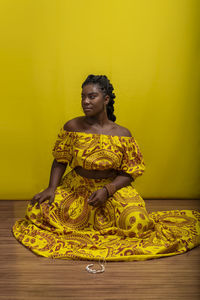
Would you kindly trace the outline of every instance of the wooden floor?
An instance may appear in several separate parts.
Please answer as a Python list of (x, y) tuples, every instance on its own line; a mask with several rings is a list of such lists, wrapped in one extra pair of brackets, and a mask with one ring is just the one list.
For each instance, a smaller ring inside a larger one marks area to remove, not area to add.
[[(11, 228), (15, 220), (24, 216), (27, 203), (27, 201), (0, 201), (0, 268), (1, 272), (0, 289), (0, 299), (7, 300), (60, 299), (86, 299), (90, 300), (103, 299), (134, 299), (138, 300), (143, 299), (176, 300), (180, 299), (195, 300), (200, 299), (200, 247), (196, 247), (187, 253), (175, 256), (144, 261), (132, 262), (107, 262), (105, 273), (99, 274), (90, 274), (84, 269), (89, 262), (79, 261), (53, 260), (37, 256), (18, 243), (12, 235)], [(148, 212), (162, 210), (185, 209), (200, 209), (200, 200), (146, 200), (146, 204)]]

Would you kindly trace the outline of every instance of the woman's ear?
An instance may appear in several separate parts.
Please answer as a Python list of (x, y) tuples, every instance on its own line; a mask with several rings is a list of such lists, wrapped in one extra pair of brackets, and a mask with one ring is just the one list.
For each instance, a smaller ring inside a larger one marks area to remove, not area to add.
[(108, 104), (110, 99), (109, 95), (106, 95), (105, 98), (105, 104), (107, 105)]

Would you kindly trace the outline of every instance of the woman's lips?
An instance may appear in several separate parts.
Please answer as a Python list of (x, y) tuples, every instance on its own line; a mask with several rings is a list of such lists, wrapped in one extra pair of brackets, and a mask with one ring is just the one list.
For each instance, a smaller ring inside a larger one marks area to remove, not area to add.
[(87, 107), (83, 107), (84, 110), (91, 110), (92, 108)]

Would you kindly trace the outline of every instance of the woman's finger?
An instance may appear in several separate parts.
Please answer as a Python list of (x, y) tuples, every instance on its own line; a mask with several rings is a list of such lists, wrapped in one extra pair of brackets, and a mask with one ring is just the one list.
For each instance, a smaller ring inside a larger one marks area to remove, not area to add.
[(42, 202), (43, 203), (46, 199), (47, 197), (44, 196), (40, 198), (37, 202), (37, 204), (36, 208), (39, 208)]
[(88, 199), (88, 203), (92, 202), (92, 201), (96, 194), (96, 192), (93, 192), (89, 198)]
[(54, 201), (54, 196), (51, 196), (49, 200), (49, 205), (51, 205)]
[(99, 198), (96, 194), (89, 203), (89, 205), (91, 205), (95, 207), (98, 206), (99, 200)]
[(32, 201), (30, 201), (32, 205), (36, 203), (40, 198), (40, 196), (41, 195), (37, 194), (30, 200)]
[(35, 195), (34, 197), (37, 201), (41, 196), (41, 193), (39, 193)]
[(96, 192), (94, 192), (89, 196), (88, 200), (90, 200), (95, 196)]
[(100, 206), (100, 200), (99, 199), (95, 199), (94, 204), (93, 202), (93, 207), (97, 207)]
[(30, 204), (32, 205), (36, 205), (34, 204), (38, 201), (35, 199), (35, 197), (31, 199)]
[(39, 208), (41, 203), (40, 201), (41, 200), (37, 201), (36, 208), (38, 209)]

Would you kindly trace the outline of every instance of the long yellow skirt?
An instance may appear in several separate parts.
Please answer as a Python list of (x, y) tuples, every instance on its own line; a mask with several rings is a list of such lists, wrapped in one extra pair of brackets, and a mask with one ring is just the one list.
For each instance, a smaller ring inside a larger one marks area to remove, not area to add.
[(34, 206), (28, 205), (25, 218), (17, 221), (13, 227), (13, 233), (17, 240), (35, 253), (45, 257), (54, 258), (84, 260), (96, 260), (103, 259), (109, 261), (123, 261), (144, 260), (180, 254), (192, 249), (200, 244), (200, 212), (193, 210), (179, 210), (155, 212), (148, 214), (146, 210), (144, 201), (132, 186), (125, 187), (119, 190), (111, 197), (107, 201), (104, 207), (94, 208), (87, 204), (87, 200), (91, 193), (102, 187), (113, 180), (112, 178), (106, 179), (88, 179), (78, 175), (73, 170), (63, 177), (61, 184), (56, 191), (54, 203), (48, 207), (48, 201), (43, 202), (38, 209)]

